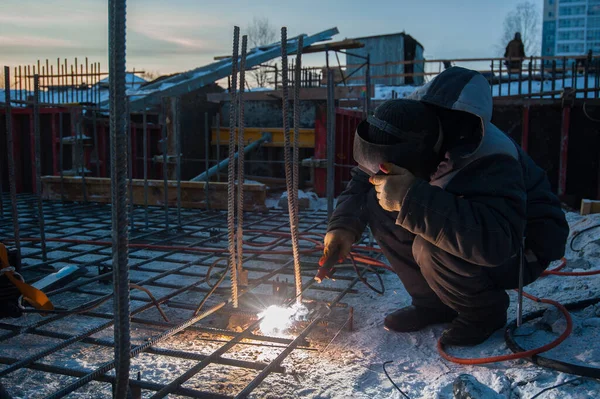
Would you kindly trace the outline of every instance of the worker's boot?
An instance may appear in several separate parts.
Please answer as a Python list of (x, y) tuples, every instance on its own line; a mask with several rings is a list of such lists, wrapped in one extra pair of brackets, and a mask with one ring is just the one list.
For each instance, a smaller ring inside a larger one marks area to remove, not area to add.
[(451, 322), (458, 314), (451, 309), (446, 307), (440, 308), (425, 308), (412, 305), (400, 309), (386, 316), (384, 323), (384, 327), (388, 330), (392, 330), (398, 332), (411, 332), (420, 330), (430, 325)]
[(507, 319), (507, 313), (504, 311), (490, 316), (488, 318), (476, 321), (470, 320), (460, 315), (452, 321), (450, 328), (443, 332), (440, 338), (440, 342), (445, 345), (466, 346), (471, 346), (480, 344), (487, 340), (495, 331), (505, 326)]

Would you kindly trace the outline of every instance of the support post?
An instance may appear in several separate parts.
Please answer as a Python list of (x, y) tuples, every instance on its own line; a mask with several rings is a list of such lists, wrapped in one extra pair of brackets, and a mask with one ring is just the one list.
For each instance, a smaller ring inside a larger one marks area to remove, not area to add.
[(115, 373), (116, 379), (114, 397), (119, 399), (126, 398), (128, 393), (131, 343), (130, 324), (130, 305), (128, 251), (127, 197), (127, 134), (126, 130), (127, 122), (127, 99), (125, 91), (126, 65), (126, 0), (109, 0), (109, 85), (111, 170), (112, 251), (113, 257), (113, 273), (114, 311)]
[[(5, 90), (5, 108), (6, 130), (7, 148), (8, 174), (11, 203), (13, 230), (15, 242), (15, 246), (18, 254), (17, 269), (16, 271), (19, 272), (21, 263), (21, 251), (19, 227), (19, 218), (17, 205), (16, 184), (14, 150), (12, 120), (11, 91), (9, 90)], [(6, 89), (11, 87), (10, 76), (10, 67), (4, 66), (5, 85)]]

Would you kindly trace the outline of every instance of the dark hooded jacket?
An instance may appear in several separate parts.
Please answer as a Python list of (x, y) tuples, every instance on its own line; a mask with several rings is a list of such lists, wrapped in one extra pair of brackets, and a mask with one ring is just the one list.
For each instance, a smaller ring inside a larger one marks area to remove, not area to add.
[[(516, 143), (491, 123), (493, 103), (488, 82), (481, 74), (464, 68), (452, 67), (412, 94), (411, 98), (438, 107), (471, 113), (481, 119), (481, 129), (475, 144), (450, 148), (429, 182), (418, 180), (408, 191), (396, 216), (397, 225), (425, 239), (445, 251), (466, 261), (483, 266), (498, 266), (515, 257), (525, 235), (525, 248), (532, 250), (543, 263), (563, 257), (569, 228), (557, 197), (552, 193), (546, 174)], [(328, 230), (343, 229), (352, 231), (358, 240), (368, 223), (367, 198), (376, 193), (368, 181), (369, 176), (355, 167), (349, 185), (340, 196)]]

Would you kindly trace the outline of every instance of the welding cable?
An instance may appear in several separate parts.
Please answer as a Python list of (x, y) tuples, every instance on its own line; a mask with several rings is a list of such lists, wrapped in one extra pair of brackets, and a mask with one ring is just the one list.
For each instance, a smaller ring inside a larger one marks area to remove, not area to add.
[[(600, 368), (578, 364), (571, 363), (555, 359), (551, 359), (540, 355), (534, 355), (525, 359), (541, 367), (553, 369), (561, 372), (599, 379), (600, 377)], [(508, 347), (515, 353), (521, 353), (526, 350), (518, 344), (515, 339), (514, 331), (517, 327), (515, 319), (507, 327), (505, 331), (505, 339)], [(583, 309), (596, 304), (600, 302), (600, 298), (592, 298), (568, 304), (564, 307), (571, 311)], [(533, 320), (542, 317), (545, 311), (541, 310), (527, 315), (523, 318), (524, 322)]]
[(595, 270), (583, 272), (565, 272), (561, 271), (567, 264), (566, 258), (563, 257), (559, 266), (553, 269), (545, 270), (542, 274), (542, 276), (554, 275), (561, 276), (585, 276), (600, 275), (600, 270)]
[(546, 392), (563, 386), (571, 384), (575, 382), (581, 381), (581, 378), (575, 378), (570, 380), (569, 380), (559, 384), (546, 388), (542, 390), (530, 398), (531, 399), (535, 399), (539, 397)]
[(374, 273), (377, 277), (381, 287), (381, 291), (373, 286), (363, 277), (358, 269), (358, 266), (352, 254), (350, 253), (349, 258), (358, 277), (361, 282), (367, 287), (373, 291), (381, 295), (385, 294), (385, 287), (382, 279), (379, 273), (376, 272), (370, 265), (366, 265), (365, 268), (370, 271)]
[(589, 243), (578, 249), (574, 248), (573, 244), (574, 244), (575, 239), (579, 237), (581, 234), (592, 230), (598, 228), (600, 228), (600, 224), (596, 224), (583, 229), (573, 234), (573, 236), (570, 241), (569, 245), (571, 250), (575, 252), (581, 252)]
[(385, 374), (388, 379), (392, 384), (405, 399), (410, 399), (410, 397), (402, 390), (398, 387), (398, 386), (393, 380), (389, 374), (386, 368), (386, 365), (389, 364), (393, 363), (393, 361), (385, 361), (382, 366)]
[(553, 300), (547, 299), (540, 299), (523, 291), (523, 296), (535, 302), (549, 304), (555, 306), (565, 317), (567, 324), (565, 329), (559, 337), (551, 342), (540, 347), (512, 354), (480, 358), (460, 358), (450, 355), (446, 352), (442, 343), (438, 339), (437, 347), (438, 351), (443, 358), (454, 363), (465, 365), (477, 365), (493, 363), (512, 360), (529, 358), (554, 348), (566, 340), (572, 331), (573, 325), (571, 316), (565, 306)]

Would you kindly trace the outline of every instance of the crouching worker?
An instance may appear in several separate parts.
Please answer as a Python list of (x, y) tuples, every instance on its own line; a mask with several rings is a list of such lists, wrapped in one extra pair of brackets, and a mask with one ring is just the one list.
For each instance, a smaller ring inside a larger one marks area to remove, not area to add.
[(537, 279), (550, 262), (563, 256), (569, 227), (557, 197), (552, 193), (546, 175), (518, 145), (491, 123), (492, 100), (487, 80), (477, 72), (452, 66), (412, 95), (412, 99), (387, 101), (377, 108), (372, 116), (360, 124), (355, 135), (354, 158), (358, 164), (346, 189), (340, 196), (326, 235), (322, 265), (333, 253), (345, 258), (368, 224), (383, 252), (412, 298), (412, 304), (387, 315), (384, 324), (387, 329), (402, 332), (417, 331), (431, 324), (452, 322), (441, 338), (442, 343), (450, 345), (477, 345), (507, 323), (508, 296), (505, 290), (517, 288), (522, 244), (526, 255), (524, 281), (526, 285)]

